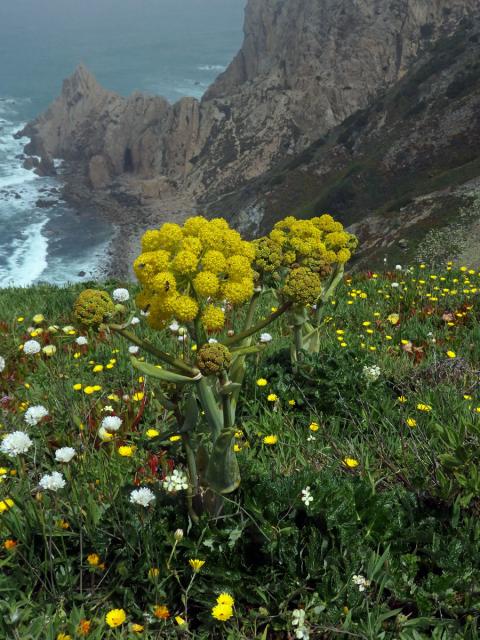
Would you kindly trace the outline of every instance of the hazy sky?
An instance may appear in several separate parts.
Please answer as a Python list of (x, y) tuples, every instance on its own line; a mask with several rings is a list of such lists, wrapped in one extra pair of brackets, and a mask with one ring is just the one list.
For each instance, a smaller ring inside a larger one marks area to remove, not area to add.
[(45, 26), (54, 24), (58, 26), (77, 29), (80, 24), (93, 26), (97, 20), (104, 21), (107, 17), (111, 22), (112, 29), (125, 26), (124, 17), (128, 16), (131, 28), (135, 28), (147, 19), (166, 17), (181, 26), (180, 21), (184, 22), (185, 28), (200, 27), (197, 21), (198, 11), (204, 11), (214, 20), (216, 14), (222, 22), (229, 11), (233, 21), (237, 22), (239, 11), (243, 10), (246, 0), (0, 0), (0, 25), (9, 26), (32, 31)]

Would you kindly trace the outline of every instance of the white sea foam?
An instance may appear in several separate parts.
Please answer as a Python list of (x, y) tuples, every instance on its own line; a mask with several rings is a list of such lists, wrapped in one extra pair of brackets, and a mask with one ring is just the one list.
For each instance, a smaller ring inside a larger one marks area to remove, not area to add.
[(0, 135), (0, 189), (3, 189), (25, 184), (27, 182), (38, 180), (39, 178), (34, 172), (23, 168), (21, 164), (21, 160), (16, 157), (23, 153), (23, 147), (25, 143), (25, 139), (16, 139), (13, 137), (14, 133), (23, 127), (23, 123), (16, 123), (9, 121), (3, 121), (2, 128)]
[[(107, 250), (111, 240), (107, 240), (100, 244), (93, 246), (92, 249), (76, 259), (69, 257), (67, 262), (65, 258), (49, 256), (48, 261), (48, 268), (41, 279), (53, 284), (64, 284), (67, 282), (76, 282), (94, 277), (98, 273), (102, 272), (108, 267), (108, 255)], [(84, 272), (84, 277), (78, 274)]]
[(43, 273), (47, 266), (48, 244), (48, 239), (41, 233), (48, 220), (47, 216), (25, 228), (20, 237), (13, 241), (11, 245), (11, 252), (6, 263), (6, 269), (0, 267), (0, 286), (4, 287), (9, 285), (24, 286), (31, 284)]
[(196, 68), (201, 71), (223, 71), (227, 68), (223, 65), (214, 65), (207, 64), (203, 65), (200, 65)]

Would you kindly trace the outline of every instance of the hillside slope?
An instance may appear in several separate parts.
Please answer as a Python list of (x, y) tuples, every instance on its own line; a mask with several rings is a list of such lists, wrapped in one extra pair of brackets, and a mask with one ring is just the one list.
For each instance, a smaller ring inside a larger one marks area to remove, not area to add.
[(290, 213), (302, 217), (329, 211), (360, 236), (363, 256), (380, 261), (387, 254), (393, 259), (406, 259), (433, 251), (431, 230), (451, 225), (450, 230), (461, 233), (463, 239), (454, 238), (449, 231), (444, 237), (443, 258), (450, 251), (457, 255), (470, 246), (470, 253), (480, 241), (475, 206), (470, 215), (464, 212), (459, 220), (460, 213), (480, 192), (480, 20), (466, 19), (453, 35), (441, 39), (423, 54), (404, 77), (365, 108), (356, 112), (326, 136), (319, 138), (295, 158), (279, 164), (272, 170), (229, 197), (207, 203), (211, 213), (229, 211), (238, 226), (252, 234), (266, 231), (276, 219)]

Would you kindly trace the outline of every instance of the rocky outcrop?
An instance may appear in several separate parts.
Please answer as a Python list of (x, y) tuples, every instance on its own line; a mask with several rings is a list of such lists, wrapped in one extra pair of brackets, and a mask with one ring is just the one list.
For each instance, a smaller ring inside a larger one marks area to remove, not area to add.
[(201, 101), (187, 97), (172, 105), (162, 98), (136, 93), (126, 99), (102, 88), (82, 65), (64, 84), (62, 93), (47, 111), (24, 130), (31, 139), (28, 152), (83, 162), (93, 188), (105, 188), (110, 180), (122, 174), (131, 174), (142, 180), (161, 178), (174, 183), (196, 201), (230, 192), (269, 169), (274, 163), (299, 153), (320, 136), (358, 109), (366, 106), (376, 94), (401, 78), (421, 50), (438, 37), (455, 29), (461, 19), (477, 7), (477, 0), (312, 0), (249, 0), (246, 11), (244, 44), (234, 61), (209, 89)]

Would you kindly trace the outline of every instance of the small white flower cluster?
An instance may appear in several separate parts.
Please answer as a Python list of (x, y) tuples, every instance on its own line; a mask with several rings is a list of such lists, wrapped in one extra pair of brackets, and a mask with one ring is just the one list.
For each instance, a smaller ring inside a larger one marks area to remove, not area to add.
[(129, 499), (131, 503), (140, 505), (146, 508), (155, 501), (155, 495), (149, 488), (143, 487), (142, 488), (133, 490), (130, 495)]
[(309, 505), (313, 500), (314, 499), (312, 495), (311, 496), (310, 486), (305, 487), (307, 488), (302, 489), (301, 493), (302, 495), (301, 499), (304, 504), (308, 507)]
[(5, 454), (12, 457), (21, 454), (26, 453), (33, 443), (27, 434), (21, 431), (14, 431), (14, 432), (7, 434), (3, 439), (0, 445), (0, 451)]
[(140, 319), (137, 317), (133, 317), (130, 322), (131, 325), (134, 326), (140, 323)]
[(260, 336), (260, 342), (263, 343), (268, 343), (272, 341), (272, 337), (271, 334), (267, 333), (262, 333)]
[(88, 344), (88, 339), (84, 336), (79, 336), (75, 341), (78, 346), (83, 346)]
[(76, 454), (75, 448), (70, 447), (62, 447), (57, 449), (55, 453), (55, 460), (58, 462), (69, 463)]
[(0, 373), (3, 372), (6, 366), (6, 364), (5, 360), (1, 355), (0, 358)]
[(351, 580), (355, 583), (354, 584), (358, 586), (359, 591), (362, 592), (366, 590), (370, 585), (371, 581), (366, 579), (363, 575), (353, 575)]
[(180, 470), (176, 469), (172, 473), (166, 476), (163, 482), (164, 489), (169, 492), (173, 492), (183, 490), (188, 488), (188, 479), (186, 473)]
[(309, 634), (308, 630), (305, 625), (305, 611), (302, 609), (295, 609), (292, 614), (292, 626), (296, 627), (295, 632), (295, 637), (299, 640), (309, 640)]
[(33, 339), (26, 342), (25, 341), (23, 348), (23, 352), (28, 355), (34, 355), (40, 352), (41, 348), (41, 346), (39, 342)]
[(130, 297), (129, 291), (127, 289), (123, 288), (118, 288), (113, 291), (112, 296), (113, 300), (120, 303), (128, 301)]
[(103, 418), (101, 423), (101, 427), (108, 431), (115, 432), (119, 430), (122, 424), (122, 419), (117, 416), (107, 416)]
[(401, 285), (397, 282), (392, 282), (391, 285), (392, 288), (399, 288), (400, 286)]
[(373, 365), (371, 366), (364, 366), (363, 369), (363, 375), (365, 379), (369, 382), (375, 382), (380, 377), (381, 373), (381, 369), (377, 365)]
[(43, 418), (49, 415), (47, 410), (44, 406), (40, 405), (35, 405), (30, 407), (29, 407), (25, 414), (24, 419), (26, 423), (30, 426), (34, 426), (38, 424)]
[(103, 440), (107, 440), (111, 439), (113, 432), (117, 432), (120, 428), (122, 424), (122, 419), (117, 416), (107, 416), (102, 419), (101, 425), (98, 431), (99, 436)]
[(55, 492), (66, 486), (66, 482), (61, 472), (54, 471), (50, 474), (46, 474), (40, 479), (39, 483), (40, 487), (44, 490), (50, 490)]
[(130, 354), (134, 355), (138, 353), (139, 349), (139, 347), (134, 345), (130, 346), (129, 346), (128, 350)]

